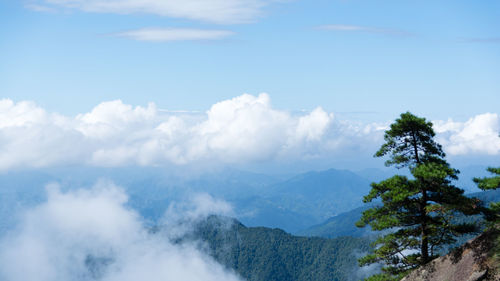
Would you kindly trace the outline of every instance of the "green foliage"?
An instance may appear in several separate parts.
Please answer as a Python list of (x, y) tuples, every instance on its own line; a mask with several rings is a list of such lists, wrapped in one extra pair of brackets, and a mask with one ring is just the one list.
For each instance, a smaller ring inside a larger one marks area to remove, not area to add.
[[(472, 179), (478, 186), (481, 190), (491, 190), (500, 188), (500, 167), (496, 168), (492, 167), (488, 167), (487, 171), (494, 175), (490, 177), (476, 178)], [(489, 207), (484, 209), (484, 214), (487, 221), (490, 222), (490, 226), (500, 223), (500, 202), (492, 202)]]
[(476, 178), (472, 180), (477, 184), (479, 188), (483, 190), (487, 190), (496, 189), (500, 187), (500, 168), (496, 168), (490, 167), (486, 170), (494, 175), (490, 177)]
[[(441, 147), (433, 138), (435, 134), (431, 123), (410, 113), (406, 112), (401, 115), (384, 135), (385, 142), (374, 157), (380, 157), (388, 155), (390, 159), (386, 161), (386, 165), (394, 165), (398, 168), (408, 167), (413, 178), (397, 175), (377, 183), (372, 183), (372, 189), (362, 200), (366, 203), (381, 199), (382, 204), (364, 211), (361, 218), (356, 224), (360, 228), (369, 224), (373, 230), (384, 231), (386, 234), (378, 238), (373, 244), (373, 253), (359, 260), (360, 265), (364, 265), (381, 262), (385, 265), (382, 269), (384, 274), (374, 278), (397, 277), (403, 275), (413, 268), (427, 263), (446, 245), (455, 242), (458, 236), (476, 231), (475, 225), (467, 222), (457, 223), (455, 217), (460, 214), (471, 215), (479, 213), (480, 209), (480, 201), (475, 198), (469, 198), (463, 195), (464, 191), (453, 185), (452, 181), (457, 179), (458, 170), (450, 168), (449, 164), (445, 161), (445, 155)], [(375, 280), (391, 280), (389, 279), (371, 279)]]
[[(490, 177), (476, 178), (472, 179), (478, 186), (481, 190), (489, 190), (498, 189), (500, 186), (500, 168), (489, 167), (487, 170), (494, 175)], [(493, 224), (500, 222), (500, 202), (492, 202), (489, 207), (484, 209), (485, 219)]]
[(393, 275), (385, 273), (380, 273), (382, 274), (378, 274), (368, 277), (370, 278), (363, 279), (366, 281), (398, 281), (402, 279), (405, 275), (403, 274)]
[[(299, 233), (299, 235), (316, 236), (327, 238), (333, 238), (342, 236), (365, 237), (369, 238), (375, 235), (377, 232), (369, 230), (369, 227), (365, 228), (359, 228), (355, 226), (355, 223), (361, 219), (362, 212), (376, 205), (365, 204), (363, 207), (357, 208), (345, 213), (340, 214), (331, 218), (320, 224), (312, 227)], [(480, 229), (484, 229), (484, 219), (482, 215), (466, 216), (460, 213), (456, 213), (452, 219), (452, 223), (457, 224), (467, 223), (477, 225)], [(465, 195), (470, 198), (477, 198), (488, 204), (491, 202), (496, 202), (500, 201), (500, 189), (495, 190), (482, 191)], [(448, 246), (444, 246), (438, 252), (439, 255), (446, 254), (451, 249), (459, 246), (476, 236), (473, 232), (472, 234), (457, 237), (457, 242)]]
[(219, 217), (213, 216), (197, 225), (193, 240), (200, 240), (206, 243), (209, 254), (215, 258), (218, 262), (235, 271), (244, 279), (252, 281), (269, 280), (278, 281), (311, 280), (325, 281), (338, 280), (359, 280), (355, 273), (357, 269), (355, 252), (367, 252), (369, 248), (369, 240), (362, 238), (344, 237), (332, 239), (327, 239), (315, 237), (304, 237), (294, 236), (281, 230), (262, 227), (246, 227), (235, 220), (226, 219)]
[(432, 123), (425, 120), (425, 118), (420, 118), (408, 112), (400, 114), (400, 118), (396, 119), (395, 123), (391, 124), (390, 130), (386, 131), (384, 138), (385, 142), (375, 154), (375, 157), (381, 157), (389, 154), (390, 159), (386, 161), (386, 166), (394, 165), (399, 168), (409, 166), (414, 166), (420, 162), (424, 162), (432, 160), (440, 160), (445, 156), (441, 146), (433, 140), (435, 134), (432, 128)]

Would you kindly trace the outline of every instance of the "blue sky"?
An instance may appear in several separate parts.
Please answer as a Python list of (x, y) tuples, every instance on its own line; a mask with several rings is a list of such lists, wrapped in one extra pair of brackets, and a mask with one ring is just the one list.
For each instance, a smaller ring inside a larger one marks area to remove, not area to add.
[[(99, 11), (65, 6), (66, 1), (0, 1), (0, 14), (2, 25), (0, 32), (0, 94), (14, 100), (33, 100), (47, 109), (67, 114), (74, 114), (87, 111), (102, 101), (120, 99), (129, 104), (144, 105), (151, 100), (161, 108), (205, 111), (215, 102), (247, 93), (269, 92), (275, 107), (290, 110), (311, 110), (318, 106), (337, 113), (357, 113), (355, 118), (390, 120), (402, 111), (410, 110), (429, 117), (443, 119), (450, 117), (464, 120), (475, 114), (498, 111), (500, 86), (500, 3), (495, 1), (261, 1), (265, 6), (254, 8), (256, 15), (225, 13), (236, 18), (231, 20), (212, 18), (192, 19), (192, 14), (174, 16), (132, 11), (122, 14), (112, 10)], [(116, 35), (121, 32), (145, 28), (182, 28), (225, 31), (230, 34), (214, 40), (187, 40), (156, 42), (134, 40)], [(249, 6), (256, 1), (239, 1)], [(238, 23), (238, 17), (247, 22)], [(107, 2), (94, 0), (86, 2)]]
[(5, 152), (0, 158), (0, 170), (84, 163), (97, 166), (218, 164), (225, 165), (295, 165), (305, 168), (380, 166), (383, 160), (376, 162), (370, 157), (383, 140), (383, 131), (400, 113), (409, 110), (434, 122), (438, 140), (455, 163), (496, 164), (500, 153), (500, 82), (500, 1), (401, 1), (309, 0), (42, 0), (0, 1), (0, 140)]

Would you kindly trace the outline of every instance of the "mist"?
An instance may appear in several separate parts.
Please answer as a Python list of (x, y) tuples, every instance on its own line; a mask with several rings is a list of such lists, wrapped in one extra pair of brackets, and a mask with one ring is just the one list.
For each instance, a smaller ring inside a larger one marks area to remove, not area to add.
[(77, 281), (94, 280), (112, 281), (167, 280), (205, 280), (232, 281), (241, 279), (235, 274), (227, 270), (198, 248), (195, 243), (175, 243), (167, 238), (169, 232), (178, 234), (182, 231), (186, 231), (186, 223), (180, 229), (174, 222), (181, 217), (195, 220), (214, 213), (225, 213), (230, 211), (230, 206), (226, 202), (214, 200), (209, 195), (198, 195), (191, 202), (170, 207), (163, 221), (168, 222), (161, 232), (153, 232), (145, 226), (144, 221), (137, 212), (127, 206), (128, 197), (122, 188), (108, 182), (99, 182), (91, 188), (65, 191), (57, 184), (47, 185), (47, 201), (24, 210), (20, 215), (15, 227), (0, 239), (0, 279), (7, 281), (64, 281), (73, 280)]

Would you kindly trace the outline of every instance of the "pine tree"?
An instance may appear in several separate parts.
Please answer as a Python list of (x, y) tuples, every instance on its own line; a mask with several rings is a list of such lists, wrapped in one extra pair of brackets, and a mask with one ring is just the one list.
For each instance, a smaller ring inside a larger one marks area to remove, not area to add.
[[(482, 190), (491, 190), (495, 189), (500, 188), (500, 167), (496, 168), (490, 167), (486, 170), (492, 174), (494, 174), (491, 177), (475, 178), (473, 180), (478, 186)], [(483, 212), (486, 220), (494, 225), (500, 223), (500, 202), (494, 202), (490, 204), (489, 208), (485, 208)]]
[[(494, 175), (490, 177), (476, 178), (473, 179), (480, 189), (485, 190), (491, 190), (495, 189), (500, 188), (500, 167), (498, 168), (489, 167), (487, 171)], [(484, 214), (487, 221), (494, 224), (500, 222), (500, 202), (494, 202), (490, 204), (489, 208), (484, 209)]]
[(435, 134), (431, 122), (407, 112), (401, 115), (384, 134), (385, 142), (374, 156), (377, 157), (390, 156), (385, 165), (400, 168), (408, 168), (412, 177), (397, 175), (377, 183), (372, 183), (372, 188), (369, 194), (362, 200), (366, 203), (380, 200), (381, 203), (363, 213), (362, 218), (357, 223), (358, 228), (370, 225), (373, 230), (383, 231), (387, 234), (380, 236), (374, 243), (374, 252), (360, 259), (360, 266), (380, 262), (384, 263), (383, 274), (375, 276), (367, 280), (388, 280), (401, 277), (410, 270), (416, 267), (427, 263), (437, 255), (437, 251), (443, 246), (454, 242), (457, 236), (475, 231), (475, 226), (471, 224), (454, 224), (453, 219), (457, 213), (469, 215), (479, 213), (478, 200), (465, 197), (463, 190), (453, 185), (452, 181), (457, 179), (458, 170), (452, 169), (445, 159), (445, 154), (440, 146), (434, 139)]

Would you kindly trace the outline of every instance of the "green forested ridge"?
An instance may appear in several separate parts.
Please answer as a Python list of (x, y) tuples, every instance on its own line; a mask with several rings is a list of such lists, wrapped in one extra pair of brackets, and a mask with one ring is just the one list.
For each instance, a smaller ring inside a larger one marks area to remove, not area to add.
[(359, 280), (357, 261), (359, 255), (368, 251), (369, 243), (366, 238), (342, 237), (333, 239), (301, 237), (289, 234), (280, 229), (260, 227), (246, 227), (236, 220), (212, 216), (197, 225), (196, 230), (191, 239), (204, 241), (208, 251), (218, 262), (235, 271), (246, 280), (258, 281), (267, 280), (279, 281), (308, 280)]

